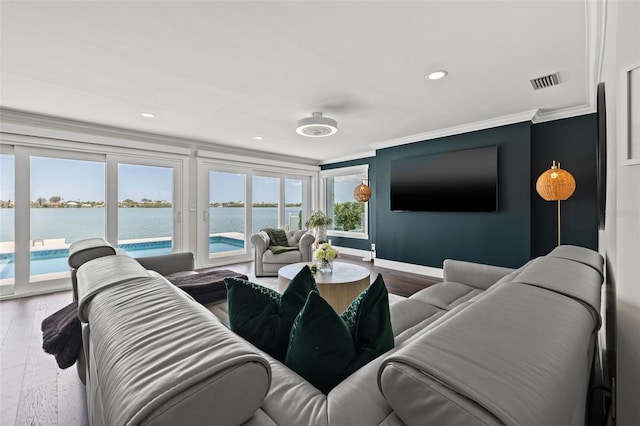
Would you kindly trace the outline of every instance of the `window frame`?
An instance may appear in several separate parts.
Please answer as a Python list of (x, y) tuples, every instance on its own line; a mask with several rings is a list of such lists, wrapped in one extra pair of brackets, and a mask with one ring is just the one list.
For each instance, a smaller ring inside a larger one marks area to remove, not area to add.
[[(359, 165), (323, 170), (319, 174), (320, 185), (319, 196), (319, 204), (325, 213), (328, 211), (328, 204), (329, 200), (327, 194), (328, 187), (327, 182), (327, 178), (334, 178), (340, 176), (346, 176), (358, 174), (362, 174), (364, 175), (363, 179), (368, 179), (369, 165), (364, 163), (363, 165)], [(331, 229), (327, 229), (327, 236), (357, 239), (369, 239), (369, 202), (365, 203), (364, 225), (363, 223), (364, 232), (358, 232), (338, 231)]]
[[(215, 153), (199, 151), (197, 157), (197, 203), (196, 224), (197, 268), (218, 266), (236, 262), (253, 261), (253, 251), (250, 241), (253, 222), (253, 212), (251, 207), (253, 202), (253, 176), (279, 178), (278, 227), (284, 227), (286, 223), (284, 186), (286, 178), (307, 181), (307, 193), (303, 195), (303, 205), (308, 211), (302, 216), (306, 218), (315, 207), (313, 188), (317, 181), (317, 167), (309, 167), (297, 168), (287, 167), (286, 163), (273, 161), (266, 164), (251, 161), (247, 156), (242, 162), (224, 158), (227, 156)], [(244, 254), (210, 257), (208, 251), (208, 239), (203, 237), (209, 233), (208, 225), (209, 181), (209, 171), (241, 174), (245, 176), (245, 250)]]
[(30, 207), (31, 189), (31, 157), (46, 157), (63, 159), (101, 162), (105, 164), (105, 237), (112, 245), (117, 246), (117, 170), (118, 163), (173, 167), (173, 191), (174, 219), (173, 252), (182, 251), (189, 247), (188, 240), (189, 219), (184, 213), (188, 210), (188, 152), (167, 153), (141, 150), (134, 148), (127, 149), (120, 147), (28, 136), (3, 134), (0, 138), (0, 148), (3, 153), (10, 153), (14, 154), (15, 182), (15, 202), (14, 247), (15, 263), (14, 289), (12, 297), (22, 297), (56, 291), (72, 289), (68, 274), (63, 277), (53, 275), (47, 280), (40, 276), (32, 277), (30, 271), (30, 248), (29, 244), (31, 227)]

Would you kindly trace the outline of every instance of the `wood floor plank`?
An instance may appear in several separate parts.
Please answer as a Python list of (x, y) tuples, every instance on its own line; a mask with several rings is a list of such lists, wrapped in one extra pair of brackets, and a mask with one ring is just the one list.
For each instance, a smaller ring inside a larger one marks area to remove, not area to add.
[(57, 416), (58, 425), (73, 426), (86, 426), (89, 424), (86, 406), (85, 386), (78, 380), (78, 384), (60, 387), (58, 389), (57, 396), (58, 418)]
[(0, 369), (0, 425), (13, 425), (15, 422), (17, 411), (19, 404), (25, 365), (24, 364), (16, 366)]
[(24, 389), (21, 393), (20, 400), (15, 423), (16, 426), (28, 425), (32, 426), (41, 425), (53, 426), (58, 424), (57, 411), (57, 388), (56, 381), (49, 382), (29, 389)]

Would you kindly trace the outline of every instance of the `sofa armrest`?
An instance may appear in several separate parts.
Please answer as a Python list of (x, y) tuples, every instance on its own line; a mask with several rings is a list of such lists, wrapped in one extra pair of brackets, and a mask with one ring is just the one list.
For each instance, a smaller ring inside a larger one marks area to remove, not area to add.
[(135, 259), (146, 269), (153, 270), (164, 276), (167, 276), (178, 272), (189, 271), (193, 271), (194, 267), (194, 255), (190, 252), (183, 252), (181, 253), (173, 253), (165, 255), (141, 257)]
[(255, 252), (256, 258), (261, 258), (262, 254), (268, 249), (270, 243), (270, 239), (266, 232), (261, 231), (251, 235), (250, 240), (251, 244), (255, 246)]
[(315, 241), (315, 237), (309, 232), (306, 232), (301, 238), (299, 244), (299, 249), (302, 255), (302, 262), (311, 262), (312, 258), (313, 245)]
[(443, 264), (444, 270), (443, 279), (447, 282), (455, 282), (465, 284), (483, 290), (485, 290), (502, 278), (515, 270), (515, 269), (490, 265), (450, 259), (445, 259)]
[(431, 328), (386, 358), (379, 370), (379, 388), (398, 416), (407, 424), (520, 424), (524, 425), (583, 424), (593, 350), (590, 343), (593, 339), (591, 316), (580, 303), (542, 288), (514, 282), (497, 288), (484, 297), (478, 299), (437, 326)]
[(186, 424), (241, 424), (250, 419), (263, 402), (271, 384), (271, 371), (268, 361), (243, 339), (229, 330), (208, 311), (162, 277), (149, 276), (127, 281), (121, 285), (102, 289), (90, 302), (88, 322), (91, 328), (89, 341), (90, 373), (87, 378), (87, 402), (94, 410), (89, 410), (90, 424), (121, 425), (153, 424), (157, 425)]

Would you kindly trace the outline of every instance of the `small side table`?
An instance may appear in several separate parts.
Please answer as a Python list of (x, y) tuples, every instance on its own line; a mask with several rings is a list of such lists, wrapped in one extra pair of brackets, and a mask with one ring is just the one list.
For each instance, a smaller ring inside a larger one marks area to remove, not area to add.
[[(369, 286), (370, 282), (370, 273), (366, 268), (348, 263), (333, 262), (333, 272), (329, 273), (316, 272), (314, 275), (320, 294), (334, 309), (340, 315), (363, 290)], [(278, 274), (278, 283), (280, 292), (284, 292), (292, 278), (301, 270), (304, 265), (312, 265), (305, 262), (287, 265), (279, 269)]]

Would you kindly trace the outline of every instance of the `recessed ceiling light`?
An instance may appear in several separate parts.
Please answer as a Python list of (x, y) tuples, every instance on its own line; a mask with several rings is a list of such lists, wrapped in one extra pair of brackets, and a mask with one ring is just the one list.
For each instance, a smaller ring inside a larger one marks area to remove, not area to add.
[(428, 79), (432, 80), (436, 80), (444, 78), (448, 73), (444, 70), (439, 70), (434, 72), (433, 72), (428, 75)]
[(155, 116), (154, 114), (148, 113), (144, 112), (146, 113), (141, 113), (141, 117), (142, 116), (146, 118), (154, 118)]
[(265, 139), (261, 136), (255, 136), (254, 139), (257, 140), (262, 140)]

